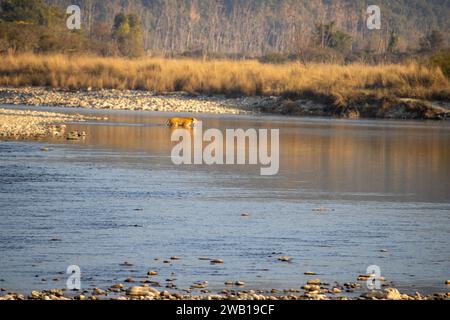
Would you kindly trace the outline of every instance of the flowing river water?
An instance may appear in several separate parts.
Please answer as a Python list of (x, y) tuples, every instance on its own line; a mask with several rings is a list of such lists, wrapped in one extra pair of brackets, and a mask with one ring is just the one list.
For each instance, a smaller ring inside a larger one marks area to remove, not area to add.
[[(207, 280), (210, 289), (221, 290), (226, 280), (244, 280), (248, 289), (299, 288), (310, 278), (303, 273), (313, 270), (325, 282), (352, 282), (371, 265), (379, 265), (382, 275), (405, 293), (447, 292), (445, 282), (450, 275), (450, 122), (433, 122), (348, 120), (265, 116), (233, 116), (197, 115), (203, 122), (204, 129), (261, 128), (280, 128), (280, 170), (277, 176), (260, 176), (259, 166), (219, 165), (177, 166), (171, 162), (171, 130), (163, 125), (171, 114), (130, 111), (100, 111), (77, 109), (26, 107), (30, 109), (106, 116), (109, 120), (69, 124), (67, 129), (86, 131), (87, 137), (79, 142), (51, 139), (40, 141), (0, 141), (0, 287), (22, 292), (38, 289), (63, 288), (68, 275), (64, 274), (69, 264), (81, 267), (82, 288), (106, 287), (130, 277), (141, 280), (150, 269), (160, 273), (153, 279), (164, 284), (167, 278), (174, 278), (178, 288), (188, 288), (193, 282)], [(225, 263), (214, 265), (198, 257), (221, 258)], [(280, 256), (290, 256), (291, 262), (277, 261)], [(178, 256), (180, 260), (164, 263), (172, 256)], [(129, 261), (133, 266), (125, 267), (120, 264)], [(51, 148), (49, 152), (40, 151), (43, 146)]]

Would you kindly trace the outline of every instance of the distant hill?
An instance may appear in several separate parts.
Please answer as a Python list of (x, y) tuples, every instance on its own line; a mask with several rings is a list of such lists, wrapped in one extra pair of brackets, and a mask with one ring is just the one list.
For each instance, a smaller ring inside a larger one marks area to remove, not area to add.
[[(274, 52), (294, 53), (312, 45), (314, 31), (318, 23), (324, 24), (334, 21), (338, 29), (352, 36), (352, 49), (357, 50), (367, 50), (380, 53), (386, 51), (393, 34), (398, 35), (398, 50), (403, 51), (418, 47), (420, 38), (434, 30), (442, 32), (448, 44), (450, 33), (450, 0), (379, 0), (375, 1), (355, 0), (184, 0), (46, 0), (47, 3), (64, 8), (71, 4), (78, 4), (82, 9), (83, 26), (91, 36), (106, 27), (110, 28), (116, 14), (122, 12), (138, 14), (143, 24), (142, 33), (145, 50), (161, 53), (171, 53), (194, 52), (200, 50), (211, 52), (254, 54), (258, 55)], [(382, 30), (369, 31), (366, 26), (366, 9), (369, 4), (377, 4), (381, 7), (382, 19)]]

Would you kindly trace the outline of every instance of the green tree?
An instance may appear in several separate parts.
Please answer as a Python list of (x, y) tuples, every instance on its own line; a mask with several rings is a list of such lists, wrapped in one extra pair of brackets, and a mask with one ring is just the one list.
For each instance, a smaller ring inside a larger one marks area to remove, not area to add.
[(325, 48), (330, 48), (335, 49), (341, 51), (346, 51), (351, 49), (352, 41), (351, 36), (341, 31), (335, 31), (335, 24), (334, 20), (328, 24), (320, 24), (316, 25), (315, 35), (316, 41), (320, 47)]
[(143, 54), (143, 44), (142, 37), (141, 24), (140, 20), (138, 16), (133, 14), (127, 15), (123, 13), (117, 14), (114, 20), (113, 31), (113, 37), (117, 43), (118, 49), (121, 55), (132, 57), (136, 57)]
[(84, 34), (79, 30), (69, 31), (65, 25), (64, 12), (59, 8), (47, 5), (41, 0), (0, 0), (0, 52), (25, 52), (29, 51), (38, 52), (69, 52), (82, 51), (89, 46), (85, 41)]
[(399, 42), (399, 38), (400, 39), (398, 34), (396, 31), (392, 30), (390, 33), (389, 42), (388, 41), (387, 51), (390, 53), (392, 53), (396, 51)]
[(332, 34), (329, 47), (331, 48), (342, 51), (346, 51), (351, 50), (352, 43), (352, 39), (351, 36), (343, 32), (339, 31), (338, 31), (333, 34)]
[(48, 26), (51, 24), (56, 23), (62, 19), (62, 14), (57, 8), (47, 5), (41, 0), (2, 0), (0, 3), (0, 21), (39, 25), (44, 26)]

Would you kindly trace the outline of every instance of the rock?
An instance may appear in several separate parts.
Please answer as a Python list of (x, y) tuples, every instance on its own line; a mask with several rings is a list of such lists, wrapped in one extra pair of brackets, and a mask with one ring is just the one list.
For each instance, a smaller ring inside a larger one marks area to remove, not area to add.
[(124, 285), (120, 283), (116, 284), (115, 284), (110, 287), (110, 288), (115, 289), (123, 289), (124, 287)]
[(356, 288), (360, 288), (361, 286), (361, 284), (359, 283), (353, 283), (349, 282), (351, 283), (344, 283), (344, 287), (353, 289)]
[(149, 276), (155, 276), (159, 274), (155, 271), (150, 271), (146, 274)]
[(360, 118), (360, 114), (358, 110), (356, 109), (350, 108), (346, 108), (345, 110), (340, 113), (340, 115), (342, 118), (349, 119), (358, 119)]
[(320, 286), (318, 285), (310, 284), (308, 284), (302, 287), (302, 288), (307, 291), (318, 291), (320, 290)]
[(57, 297), (61, 297), (65, 295), (64, 294), (62, 290), (60, 289), (50, 289), (52, 290), (48, 290), (44, 292), (52, 295), (53, 295)]
[(223, 264), (224, 262), (224, 260), (220, 259), (212, 259), (211, 262), (213, 264)]
[(448, 285), (450, 285), (450, 280), (446, 280), (445, 284)]
[(158, 290), (151, 287), (141, 286), (133, 286), (129, 288), (126, 293), (129, 296), (135, 297), (148, 296), (152, 296), (157, 297), (161, 294), (160, 293)]
[(291, 260), (291, 258), (287, 256), (283, 256), (277, 259), (280, 261), (285, 262), (290, 262)]
[(249, 213), (244, 213), (240, 216), (245, 217), (249, 217), (252, 215)]
[(78, 134), (69, 133), (66, 137), (67, 140), (76, 141), (80, 140), (79, 139), (79, 138)]
[(335, 294), (340, 294), (342, 291), (338, 288), (335, 287), (332, 289), (332, 293)]
[(393, 288), (388, 288), (384, 290), (385, 292), (385, 298), (389, 300), (401, 300), (401, 295), (399, 291), (397, 289)]
[(120, 266), (127, 267), (132, 267), (133, 265), (133, 264), (126, 261), (124, 263), (120, 264)]
[(163, 297), (168, 298), (170, 298), (171, 294), (167, 291), (163, 291), (160, 295)]
[(245, 286), (245, 282), (239, 280), (234, 283), (236, 286)]
[(320, 285), (321, 281), (319, 278), (315, 278), (317, 279), (312, 279), (307, 281), (307, 284), (310, 285)]
[(386, 294), (384, 292), (378, 291), (369, 291), (371, 292), (362, 293), (360, 297), (364, 299), (374, 300), (375, 299), (384, 299), (386, 298)]
[(127, 278), (127, 280), (126, 278), (124, 282), (129, 283), (133, 283), (136, 281), (132, 278)]
[(40, 149), (40, 151), (45, 152), (47, 152), (51, 150), (47, 147), (44, 147)]
[(170, 256), (170, 260), (180, 260), (180, 258), (176, 256), (172, 256), (171, 258)]
[(317, 273), (308, 271), (303, 274), (305, 275), (310, 275), (308, 276), (317, 275), (315, 274)]
[(105, 295), (107, 294), (106, 291), (103, 290), (99, 288), (94, 288), (93, 290), (93, 294), (98, 295)]
[(314, 212), (327, 212), (334, 211), (334, 210), (326, 206), (321, 205), (313, 209)]

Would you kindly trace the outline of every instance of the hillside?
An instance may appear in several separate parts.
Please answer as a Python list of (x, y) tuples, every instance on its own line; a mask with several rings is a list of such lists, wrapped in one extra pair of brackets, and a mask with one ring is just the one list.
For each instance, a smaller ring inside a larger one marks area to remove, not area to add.
[(256, 55), (266, 54), (272, 52), (296, 53), (300, 50), (314, 45), (314, 32), (318, 23), (326, 24), (335, 21), (336, 28), (352, 36), (352, 50), (366, 50), (378, 53), (385, 52), (388, 48), (392, 34), (398, 35), (398, 51), (405, 51), (418, 47), (421, 37), (433, 30), (442, 32), (448, 44), (450, 25), (450, 2), (446, 0), (381, 0), (376, 2), (381, 6), (382, 22), (382, 30), (369, 31), (366, 27), (366, 8), (374, 1), (334, 0), (206, 0), (143, 0), (139, 1), (125, 0), (46, 0), (47, 3), (64, 8), (71, 4), (81, 5), (83, 25), (90, 36), (109, 30), (116, 14), (121, 12), (134, 13), (140, 17), (143, 25), (142, 32), (144, 47), (147, 51), (168, 54), (201, 51)]

